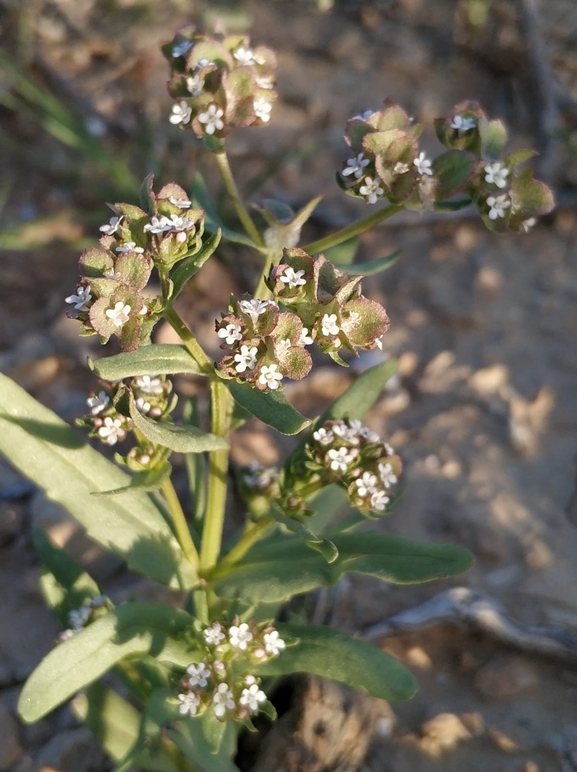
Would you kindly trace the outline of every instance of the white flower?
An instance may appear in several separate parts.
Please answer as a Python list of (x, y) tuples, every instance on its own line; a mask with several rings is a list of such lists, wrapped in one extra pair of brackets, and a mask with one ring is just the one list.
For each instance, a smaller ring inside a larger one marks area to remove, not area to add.
[(250, 300), (241, 300), (239, 304), (241, 310), (251, 318), (253, 322), (257, 320), (258, 316), (266, 312), (267, 308), (275, 304), (271, 301), (266, 300), (264, 301), (253, 298)]
[(242, 334), (240, 325), (230, 323), (224, 327), (219, 329), (217, 333), (219, 337), (224, 339), (227, 345), (231, 346), (242, 339)]
[(337, 322), (337, 314), (324, 314), (324, 315), (321, 321), (321, 328), (323, 336), (327, 337), (331, 336), (335, 336), (339, 334), (340, 329), (336, 322)]
[(257, 712), (259, 709), (259, 704), (267, 700), (266, 695), (259, 687), (256, 683), (248, 687), (243, 689), (242, 693), (239, 699), (239, 704), (247, 708), (252, 712)]
[(532, 217), (521, 223), (524, 232), (526, 233), (530, 231), (535, 225), (537, 221), (536, 218)]
[(71, 610), (68, 615), (68, 621), (71, 627), (75, 631), (81, 631), (91, 615), (91, 608), (87, 606), (83, 606), (78, 609)]
[(144, 249), (140, 247), (137, 247), (135, 241), (130, 241), (123, 245), (117, 246), (115, 251), (118, 253), (135, 252), (139, 254), (144, 253)]
[(234, 355), (234, 361), (238, 363), (234, 366), (237, 373), (244, 373), (247, 369), (251, 370), (255, 368), (257, 359), (256, 359), (258, 351), (257, 346), (249, 347), (246, 345), (242, 345), (239, 353)]
[(233, 56), (240, 64), (245, 65), (251, 65), (255, 63), (254, 52), (249, 48), (240, 47), (234, 51)]
[(366, 121), (374, 115), (374, 111), (370, 110), (366, 110), (361, 113), (354, 116), (351, 120), (355, 120), (356, 119)]
[(171, 229), (172, 225), (171, 221), (165, 216), (157, 217), (158, 216), (153, 216), (150, 221), (144, 227), (144, 231), (148, 231), (154, 234), (159, 234)]
[(142, 316), (143, 316), (147, 314), (148, 310), (147, 306), (144, 303), (143, 305), (139, 312), (137, 313)]
[(354, 456), (349, 452), (347, 448), (342, 447), (338, 449), (330, 449), (327, 454), (327, 456), (330, 460), (330, 468), (334, 471), (346, 472), (348, 467), (352, 463)]
[(172, 214), (167, 222), (173, 232), (182, 232), (194, 227), (195, 223), (193, 221), (183, 217), (179, 217), (178, 215)]
[(370, 177), (364, 177), (364, 184), (359, 189), (359, 193), (366, 198), (367, 202), (371, 204), (375, 204), (380, 196), (384, 193), (384, 189), (380, 187), (379, 180), (374, 180)]
[(110, 445), (115, 445), (118, 441), (122, 441), (126, 435), (126, 433), (122, 426), (122, 423), (120, 419), (113, 419), (107, 416), (104, 420), (104, 425), (98, 429), (98, 435)]
[(363, 169), (371, 162), (365, 158), (363, 152), (354, 157), (348, 159), (346, 168), (342, 172), (343, 177), (353, 174), (356, 179), (360, 179), (363, 175)]
[(501, 189), (506, 187), (507, 183), (506, 179), (510, 171), (499, 162), (494, 162), (496, 163), (486, 165), (484, 168), (485, 173), (485, 180), (487, 183), (494, 184)]
[(306, 284), (306, 279), (304, 279), (305, 270), (303, 269), (296, 271), (290, 266), (288, 266), (280, 277), (280, 281), (286, 284), (289, 289), (292, 289)]
[(225, 665), (222, 661), (218, 660), (214, 660), (213, 663), (213, 667), (216, 672), (220, 673), (224, 673), (226, 669)]
[(192, 203), (189, 199), (178, 199), (174, 196), (170, 196), (169, 201), (174, 205), (182, 209), (187, 209), (191, 207)]
[(200, 698), (192, 692), (180, 694), (177, 696), (181, 703), (179, 707), (179, 711), (182, 716), (187, 715), (192, 716), (196, 715), (198, 707), (200, 704)]
[(262, 96), (254, 101), (253, 106), (256, 117), (260, 119), (264, 123), (268, 123), (270, 119), (272, 110), (272, 104)]
[(265, 633), (263, 638), (266, 651), (272, 656), (278, 656), (282, 650), (286, 648), (286, 645), (284, 641), (279, 635), (278, 630), (274, 630), (269, 633)]
[(211, 674), (210, 670), (206, 666), (204, 662), (197, 664), (190, 664), (187, 668), (188, 679), (191, 687), (198, 686), (202, 688), (206, 687), (209, 678)]
[(264, 365), (261, 369), (260, 374), (258, 379), (259, 383), (273, 390), (278, 389), (283, 376), (278, 370), (278, 364), (271, 364), (270, 366)]
[(359, 445), (359, 439), (357, 430), (355, 428), (344, 423), (341, 423), (333, 425), (332, 430), (335, 435), (348, 442), (355, 445)]
[(382, 351), (383, 349), (382, 337), (380, 338), (375, 339), (375, 344), (377, 348)]
[(212, 135), (217, 130), (221, 131), (224, 127), (224, 123), (221, 119), (225, 112), (215, 104), (210, 104), (207, 109), (207, 111), (199, 114), (198, 119), (201, 124), (205, 124), (206, 126), (205, 130), (207, 134)]
[(107, 235), (113, 235), (118, 229), (123, 218), (123, 216), (117, 217), (116, 216), (111, 218), (107, 224), (100, 226), (99, 230)]
[(291, 347), (291, 342), (289, 338), (285, 338), (287, 339), (282, 339), (277, 343), (277, 347), (281, 352), (285, 353), (289, 352), (288, 351)]
[(91, 414), (95, 416), (104, 410), (111, 400), (105, 391), (101, 391), (96, 395), (87, 399), (87, 404), (90, 409)]
[(408, 172), (410, 168), (408, 164), (403, 162), (397, 162), (393, 168), (393, 172), (400, 175), (404, 174)]
[(211, 627), (206, 628), (203, 632), (204, 637), (207, 644), (212, 645), (218, 645), (221, 641), (225, 639), (225, 635), (222, 631), (220, 623), (214, 622)]
[(390, 500), (384, 491), (378, 491), (373, 493), (371, 497), (371, 507), (376, 510), (383, 511), (386, 507)]
[(456, 115), (453, 120), (450, 127), (459, 131), (459, 133), (464, 133), (473, 129), (476, 127), (476, 122), (474, 118), (466, 116)]
[(233, 698), (232, 692), (226, 683), (220, 683), (215, 691), (213, 695), (214, 714), (219, 718), (222, 718), (225, 714), (227, 709), (233, 710), (236, 707)]
[(370, 443), (375, 443), (380, 441), (380, 438), (378, 434), (367, 427), (363, 427), (360, 431), (360, 435)]
[(255, 81), (258, 87), (265, 89), (272, 89), (274, 84), (274, 79), (270, 76), (256, 76)]
[(90, 286), (78, 286), (76, 290), (76, 294), (74, 294), (65, 298), (65, 302), (69, 304), (74, 304), (74, 310), (86, 310), (92, 298), (90, 291)]
[(308, 328), (303, 327), (299, 340), (299, 342), (303, 344), (304, 345), (310, 345), (314, 342), (312, 337), (310, 335), (309, 337), (309, 332)]
[(250, 631), (247, 623), (243, 623), (238, 626), (231, 626), (229, 630), (229, 639), (232, 646), (242, 651), (246, 650), (249, 642), (254, 638)]
[(113, 325), (120, 328), (129, 321), (129, 315), (132, 307), (122, 301), (118, 301), (113, 308), (106, 310), (105, 314), (111, 321)]
[(365, 471), (360, 479), (355, 480), (355, 484), (357, 487), (359, 496), (364, 497), (370, 494), (377, 492), (377, 486), (376, 488), (377, 479), (375, 475)]
[(208, 59), (203, 57), (196, 63), (195, 68), (197, 70), (208, 65), (213, 64), (213, 62), (212, 61)]
[(136, 398), (135, 404), (138, 410), (141, 414), (145, 415), (149, 412), (151, 408), (151, 404), (142, 397)]
[(381, 479), (382, 483), (385, 488), (390, 488), (391, 486), (396, 484), (398, 480), (397, 475), (394, 474), (392, 466), (390, 463), (385, 463), (378, 466)]
[(186, 101), (182, 100), (174, 105), (173, 104), (169, 118), (170, 123), (174, 125), (182, 124), (186, 124), (190, 122), (192, 113), (192, 110)]
[(185, 40), (173, 46), (172, 50), (172, 54), (173, 58), (177, 58), (183, 56), (189, 52), (193, 45), (192, 41)]
[(433, 176), (433, 171), (431, 167), (431, 161), (426, 158), (426, 154), (422, 151), (417, 158), (413, 162), (414, 166), (416, 167), (417, 171), (420, 175), (426, 175)]
[(329, 445), (333, 441), (334, 437), (332, 432), (324, 428), (321, 428), (313, 433), (313, 438), (322, 445)]
[(495, 220), (499, 218), (504, 218), (506, 214), (505, 210), (511, 207), (511, 202), (507, 195), (505, 194), (495, 197), (492, 196), (488, 197), (486, 203), (490, 207), (489, 216), (490, 220)]
[(141, 391), (152, 394), (163, 394), (163, 387), (160, 378), (147, 375), (143, 375), (136, 379), (136, 384)]
[(186, 82), (187, 88), (192, 97), (196, 97), (200, 96), (203, 92), (204, 86), (204, 77), (197, 73), (187, 77)]

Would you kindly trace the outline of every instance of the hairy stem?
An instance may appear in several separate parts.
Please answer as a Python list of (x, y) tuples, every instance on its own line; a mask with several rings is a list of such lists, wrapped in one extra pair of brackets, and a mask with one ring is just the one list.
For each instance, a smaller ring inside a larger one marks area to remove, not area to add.
[(166, 499), (171, 514), (176, 537), (185, 555), (193, 567), (198, 571), (199, 565), (199, 555), (195, 545), (192, 539), (185, 515), (171, 480), (169, 479), (162, 484), (162, 491)]
[(328, 236), (303, 246), (302, 249), (310, 254), (317, 254), (352, 238), (358, 235), (391, 217), (404, 209), (403, 205), (390, 205), (389, 207), (379, 210), (368, 216), (360, 219)]
[(189, 352), (200, 368), (202, 373), (209, 376), (214, 375), (214, 367), (212, 362), (192, 334), (185, 322), (175, 310), (170, 305), (164, 312), (164, 317), (178, 334)]
[(236, 212), (245, 230), (257, 247), (262, 247), (264, 243), (262, 237), (249, 214), (242, 201), (232, 173), (227, 154), (224, 150), (223, 152), (214, 154), (226, 190), (230, 198)]

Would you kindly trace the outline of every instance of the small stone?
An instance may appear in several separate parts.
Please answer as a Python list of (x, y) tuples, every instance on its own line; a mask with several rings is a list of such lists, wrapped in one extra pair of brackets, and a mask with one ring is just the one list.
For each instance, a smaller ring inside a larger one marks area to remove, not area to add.
[(6, 771), (21, 758), (23, 754), (23, 750), (20, 744), (18, 733), (18, 726), (16, 721), (9, 709), (0, 703), (0, 771)]
[(485, 698), (493, 701), (510, 700), (536, 687), (539, 683), (539, 676), (533, 665), (524, 658), (514, 655), (509, 656), (499, 656), (492, 660), (478, 671), (474, 681), (477, 691)]
[(469, 739), (473, 736), (460, 717), (455, 714), (447, 713), (440, 713), (422, 725), (421, 730), (423, 737), (421, 745), (426, 752), (435, 757), (439, 757), (443, 753), (455, 747), (459, 742)]

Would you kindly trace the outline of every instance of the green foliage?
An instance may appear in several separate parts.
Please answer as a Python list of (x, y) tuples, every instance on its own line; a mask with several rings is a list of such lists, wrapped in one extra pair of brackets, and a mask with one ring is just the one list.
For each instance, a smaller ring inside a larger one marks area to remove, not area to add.
[(266, 424), (277, 430), (282, 434), (289, 435), (297, 434), (309, 425), (310, 421), (292, 407), (282, 392), (271, 392), (265, 393), (254, 388), (249, 384), (242, 384), (227, 380), (226, 385), (237, 403), (243, 408)]
[(88, 366), (100, 378), (110, 381), (118, 380), (146, 374), (153, 375), (165, 375), (181, 373), (200, 374), (201, 370), (184, 346), (169, 344), (153, 344), (148, 346), (144, 346), (133, 352), (123, 353), (97, 360), (88, 358)]

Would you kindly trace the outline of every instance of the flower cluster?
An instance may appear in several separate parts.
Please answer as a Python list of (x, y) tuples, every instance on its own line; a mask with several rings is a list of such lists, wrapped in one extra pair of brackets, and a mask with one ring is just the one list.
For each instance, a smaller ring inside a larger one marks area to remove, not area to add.
[(191, 129), (199, 137), (224, 138), (232, 128), (253, 125), (265, 125), (269, 122), (273, 103), (277, 96), (274, 90), (276, 67), (276, 58), (274, 52), (263, 46), (251, 47), (247, 37), (238, 35), (228, 36), (206, 35), (193, 28), (188, 28), (177, 34), (172, 42), (164, 46), (162, 50), (170, 64), (171, 76), (168, 85), (169, 93), (175, 101), (170, 118), (170, 123)]
[(156, 196), (152, 190), (152, 175), (144, 183), (142, 193), (147, 202), (148, 212), (134, 205), (122, 203), (111, 206), (114, 216), (101, 227), (100, 247), (87, 249), (82, 253), (79, 263), (81, 277), (75, 292), (64, 300), (72, 306), (67, 315), (77, 319), (83, 324), (83, 335), (98, 334), (104, 344), (113, 335), (118, 337), (124, 351), (134, 350), (141, 344), (147, 342), (167, 299), (159, 297), (145, 300), (143, 293), (154, 266), (165, 276), (178, 261), (192, 257), (201, 249), (204, 224), (204, 210), (191, 209), (191, 203), (184, 190), (174, 183), (164, 186)]
[(373, 512), (384, 513), (389, 510), (395, 488), (402, 469), (401, 461), (388, 444), (383, 442), (377, 434), (357, 420), (339, 420), (328, 421), (314, 432), (307, 443), (305, 451), (308, 458), (307, 467), (322, 479), (324, 484), (336, 483), (345, 488), (351, 505), (365, 513)]
[(216, 621), (202, 632), (204, 653), (202, 661), (192, 663), (187, 667), (185, 675), (181, 682), (182, 691), (178, 695), (179, 711), (182, 716), (198, 716), (210, 710), (220, 722), (232, 719), (245, 721), (265, 707), (267, 697), (260, 687), (260, 679), (253, 675), (238, 675), (249, 666), (261, 664), (278, 655), (287, 647), (277, 630), (269, 625), (241, 623), (237, 619), (235, 624), (228, 626)]
[(537, 216), (548, 213), (553, 207), (553, 194), (544, 183), (534, 180), (530, 170), (520, 171), (519, 167), (536, 154), (532, 150), (521, 150), (501, 159), (507, 137), (505, 128), (500, 121), (490, 121), (476, 102), (465, 102), (455, 105), (446, 118), (435, 121), (437, 136), (447, 150), (432, 161), (419, 148), (417, 141), (423, 127), (413, 123), (401, 107), (387, 100), (383, 110), (356, 116), (346, 123), (345, 139), (352, 152), (337, 178), (341, 188), (351, 195), (364, 198), (371, 205), (382, 199), (414, 210), (434, 209), (436, 204), (464, 196), (477, 205), (485, 223), (493, 230), (506, 228), (515, 232), (526, 232), (535, 224)]
[(82, 631), (89, 624), (105, 614), (114, 607), (109, 598), (104, 595), (93, 597), (78, 608), (71, 610), (68, 614), (68, 621), (69, 627), (59, 635), (58, 640), (60, 642), (67, 640)]

